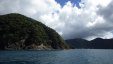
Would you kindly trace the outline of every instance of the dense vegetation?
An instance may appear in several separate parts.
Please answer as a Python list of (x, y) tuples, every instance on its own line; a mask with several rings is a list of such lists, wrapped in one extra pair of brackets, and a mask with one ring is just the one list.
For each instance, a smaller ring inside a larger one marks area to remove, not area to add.
[(42, 44), (48, 47), (49, 48), (57, 49), (61, 49), (68, 48), (68, 47), (64, 41), (59, 35), (56, 31), (46, 26), (40, 22), (32, 19), (20, 14), (12, 13), (11, 14), (3, 15), (0, 16), (0, 49), (7, 49), (11, 48), (12, 49), (33, 49), (38, 48), (36, 47)]
[(80, 49), (113, 49), (113, 39), (105, 39), (97, 38), (93, 40), (89, 41), (82, 39), (78, 39), (80, 38), (76, 39), (70, 39), (65, 41), (70, 45), (71, 48)]

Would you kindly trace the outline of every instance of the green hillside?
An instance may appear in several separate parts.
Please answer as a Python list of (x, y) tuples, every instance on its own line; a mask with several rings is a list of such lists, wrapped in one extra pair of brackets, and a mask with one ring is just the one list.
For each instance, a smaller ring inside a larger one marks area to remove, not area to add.
[[(40, 22), (25, 16), (20, 14), (12, 13), (11, 14), (1, 15), (0, 18), (0, 48), (1, 50), (6, 49), (17, 49), (15, 50), (22, 49), (40, 49), (38, 48), (45, 49), (64, 49), (69, 47), (67, 45), (58, 33), (54, 30), (48, 27)], [(42, 47), (39, 46), (43, 45), (42, 46)]]

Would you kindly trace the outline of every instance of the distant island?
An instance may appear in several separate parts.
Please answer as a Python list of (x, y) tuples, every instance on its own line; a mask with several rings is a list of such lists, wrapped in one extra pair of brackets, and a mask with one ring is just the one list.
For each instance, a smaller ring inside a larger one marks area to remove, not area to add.
[(70, 47), (70, 48), (75, 49), (113, 49), (113, 39), (107, 39), (97, 38), (93, 40), (89, 41), (84, 39), (78, 38), (74, 39), (71, 39), (65, 40)]
[(0, 16), (0, 50), (27, 50), (31, 49), (36, 50), (44, 50), (59, 49), (67, 49), (69, 47), (65, 42), (61, 36), (54, 30), (45, 25), (40, 22), (33, 19), (20, 14), (14, 13), (9, 13), (11, 14), (1, 15)]

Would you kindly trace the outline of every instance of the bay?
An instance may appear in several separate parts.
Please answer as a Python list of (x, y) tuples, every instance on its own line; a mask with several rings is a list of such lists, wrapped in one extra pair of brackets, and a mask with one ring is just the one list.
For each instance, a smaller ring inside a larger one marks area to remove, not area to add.
[(65, 50), (49, 51), (0, 51), (0, 64), (113, 64), (113, 50), (111, 49), (73, 49), (69, 50)]

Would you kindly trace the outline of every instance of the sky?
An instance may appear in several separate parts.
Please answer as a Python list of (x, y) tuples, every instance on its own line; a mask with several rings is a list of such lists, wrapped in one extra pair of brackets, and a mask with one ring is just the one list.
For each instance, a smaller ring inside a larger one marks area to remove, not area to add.
[(89, 40), (91, 40), (95, 38), (101, 38), (106, 39), (113, 38), (113, 4), (113, 0), (0, 0), (0, 15), (2, 15), (10, 13), (19, 13), (25, 15), (34, 19), (41, 22), (57, 31), (64, 39), (68, 39), (81, 38)]
[(80, 8), (79, 3), (80, 2), (82, 1), (80, 0), (54, 0), (57, 2), (63, 7), (66, 3), (66, 2), (70, 1), (71, 3), (75, 5), (79, 8)]

